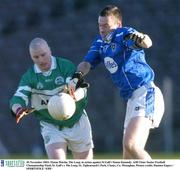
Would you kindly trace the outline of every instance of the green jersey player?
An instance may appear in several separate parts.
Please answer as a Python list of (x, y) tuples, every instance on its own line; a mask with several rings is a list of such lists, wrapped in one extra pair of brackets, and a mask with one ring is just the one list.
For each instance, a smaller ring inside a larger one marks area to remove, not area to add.
[[(66, 159), (67, 146), (71, 150), (75, 159), (93, 159), (93, 150), (92, 152), (93, 145), (91, 129), (91, 126), (85, 110), (84, 110), (87, 104), (87, 88), (86, 88), (88, 84), (84, 82), (80, 82), (79, 87), (74, 94), (76, 101), (76, 108), (75, 112), (72, 117), (66, 120), (54, 120), (48, 112), (47, 105), (49, 99), (54, 95), (56, 95), (61, 92), (67, 92), (66, 85), (71, 78), (76, 69), (73, 63), (66, 59), (52, 56), (50, 48), (45, 40), (41, 38), (35, 38), (30, 42), (29, 49), (30, 55), (34, 63), (34, 65), (28, 69), (26, 73), (22, 77), (17, 90), (14, 95), (10, 101), (10, 106), (12, 111), (16, 117), (17, 124), (23, 116), (33, 111), (35, 115), (40, 122), (41, 129), (41, 133), (44, 140), (45, 148), (49, 159)], [(30, 109), (27, 107), (31, 105)]]

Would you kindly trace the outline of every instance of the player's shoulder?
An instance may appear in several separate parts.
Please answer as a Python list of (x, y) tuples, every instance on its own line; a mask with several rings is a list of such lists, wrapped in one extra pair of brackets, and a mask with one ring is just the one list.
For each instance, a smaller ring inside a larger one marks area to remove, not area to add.
[(134, 28), (130, 27), (120, 27), (122, 28), (117, 28), (116, 31), (116, 36), (123, 34), (124, 34), (136, 31)]
[(127, 35), (135, 31), (135, 29), (131, 27), (119, 27), (121, 28), (117, 28), (114, 32), (113, 38), (114, 37), (115, 37), (115, 41), (122, 41), (126, 35)]
[(70, 65), (74, 65), (74, 63), (68, 59), (64, 57), (55, 57), (56, 60), (58, 64), (65, 64), (66, 66), (66, 64)]
[(56, 58), (58, 69), (60, 67), (62, 70), (73, 69), (77, 68), (76, 67), (74, 63), (70, 60), (64, 57), (55, 57), (55, 60)]
[(31, 66), (27, 69), (25, 73), (23, 73), (23, 75), (21, 77), (21, 81), (24, 82), (31, 82), (31, 81), (35, 76), (36, 78), (36, 74), (34, 70), (34, 65)]
[(34, 65), (33, 65), (29, 67), (23, 75), (25, 77), (32, 77), (30, 76), (35, 75)]
[(132, 27), (122, 27), (124, 33), (131, 33), (136, 31), (136, 29)]
[(98, 35), (94, 38), (93, 42), (97, 44), (99, 44), (103, 42), (103, 41), (100, 35)]

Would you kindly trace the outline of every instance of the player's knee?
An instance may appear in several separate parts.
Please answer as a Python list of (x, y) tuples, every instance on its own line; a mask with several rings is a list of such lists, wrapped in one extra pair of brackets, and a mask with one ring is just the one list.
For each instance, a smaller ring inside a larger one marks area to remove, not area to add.
[(73, 155), (74, 159), (86, 159), (90, 160), (93, 159), (93, 151), (91, 148), (90, 150), (83, 152), (77, 153), (79, 152), (73, 152)]
[(134, 141), (130, 140), (126, 140), (125, 142), (124, 140), (124, 146), (123, 146), (125, 151), (129, 153), (133, 153), (131, 152), (135, 153), (138, 152), (139, 148), (139, 147)]

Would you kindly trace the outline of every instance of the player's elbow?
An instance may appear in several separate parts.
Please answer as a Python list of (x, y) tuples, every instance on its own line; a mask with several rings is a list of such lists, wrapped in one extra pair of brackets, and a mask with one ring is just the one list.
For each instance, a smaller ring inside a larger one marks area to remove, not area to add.
[(142, 47), (145, 48), (150, 48), (152, 45), (152, 41), (150, 37), (149, 36), (145, 34), (145, 37), (142, 43)]
[(90, 63), (84, 61), (82, 62), (78, 65), (78, 71), (80, 71), (84, 74), (82, 75), (85, 75), (89, 72), (91, 67)]

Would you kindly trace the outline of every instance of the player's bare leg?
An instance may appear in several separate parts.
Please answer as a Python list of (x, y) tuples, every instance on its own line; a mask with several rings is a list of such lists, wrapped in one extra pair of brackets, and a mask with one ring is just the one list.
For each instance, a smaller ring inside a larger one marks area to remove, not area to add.
[(149, 134), (149, 130), (151, 126), (152, 122), (148, 119), (144, 117), (134, 117), (136, 118), (132, 118), (127, 127), (124, 136), (123, 141), (124, 157), (122, 158), (127, 159), (132, 159), (130, 158), (137, 159), (151, 159), (150, 155), (146, 152), (144, 148), (148, 138)]
[(123, 159), (133, 159), (133, 158), (130, 153), (126, 150), (124, 146), (123, 147)]
[(57, 143), (51, 144), (46, 147), (46, 151), (49, 159), (57, 159), (64, 160), (66, 159), (67, 145), (66, 143), (61, 142)]
[(90, 150), (83, 152), (80, 153), (76, 152), (71, 153), (73, 154), (73, 158), (76, 159), (93, 159), (93, 151), (91, 148)]

